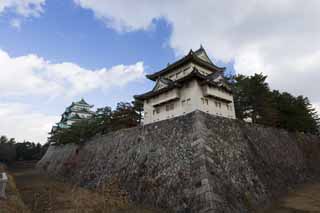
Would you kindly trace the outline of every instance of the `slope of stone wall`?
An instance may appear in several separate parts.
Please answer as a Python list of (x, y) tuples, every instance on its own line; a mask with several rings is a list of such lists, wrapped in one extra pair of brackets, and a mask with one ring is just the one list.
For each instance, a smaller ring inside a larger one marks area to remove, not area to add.
[(88, 187), (101, 187), (111, 182), (118, 182), (120, 188), (127, 193), (131, 200), (142, 204), (165, 209), (166, 211), (183, 212), (250, 212), (258, 206), (267, 204), (276, 194), (284, 191), (295, 184), (304, 182), (318, 175), (320, 162), (320, 139), (314, 136), (290, 133), (280, 130), (241, 123), (237, 121), (213, 116), (197, 111), (180, 117), (140, 127), (123, 130), (106, 135), (96, 137), (82, 146), (73, 145), (57, 146), (51, 146), (44, 157), (38, 164), (39, 168), (50, 174), (61, 177)]

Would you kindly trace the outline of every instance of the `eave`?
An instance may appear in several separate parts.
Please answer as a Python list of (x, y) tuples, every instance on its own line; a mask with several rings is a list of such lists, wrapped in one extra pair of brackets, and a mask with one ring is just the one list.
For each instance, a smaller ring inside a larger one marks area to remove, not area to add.
[(190, 79), (195, 78), (196, 78), (200, 80), (200, 85), (204, 85), (207, 84), (214, 87), (222, 89), (226, 92), (232, 94), (232, 90), (222, 85), (218, 85), (210, 80), (210, 75), (206, 75), (208, 76), (201, 74), (195, 67), (194, 70), (188, 75), (182, 78), (177, 80), (176, 82), (182, 83), (183, 82)]
[(212, 97), (212, 98), (217, 100), (220, 101), (230, 104), (228, 103), (232, 103), (232, 101), (224, 98), (219, 97), (219, 96), (212, 95), (208, 95), (206, 96)]
[(209, 84), (207, 85), (217, 88), (225, 90), (223, 91), (230, 93), (228, 94), (233, 94), (232, 90), (229, 88), (223, 85), (219, 85), (213, 82), (208, 81), (204, 81), (200, 83), (202, 84), (200, 85)]
[(182, 86), (177, 84), (173, 84), (171, 85), (155, 91), (150, 91), (146, 93), (140, 95), (136, 95), (135, 94), (134, 99), (138, 100), (143, 101), (145, 100), (153, 97), (166, 92), (171, 90), (172, 89), (181, 87)]
[(200, 81), (200, 85), (204, 85), (207, 84), (214, 87), (223, 89), (224, 91), (229, 93), (232, 94), (232, 91), (225, 87), (221, 85), (220, 86), (213, 82), (208, 79), (209, 76), (204, 75), (199, 72), (197, 68), (194, 68), (192, 72), (185, 76), (175, 81), (174, 82), (174, 83), (168, 86), (158, 90), (153, 91), (153, 90), (143, 94), (134, 96), (135, 99), (142, 101), (148, 99), (166, 92), (172, 90), (170, 89), (178, 88), (182, 87), (182, 83), (188, 81), (195, 79), (199, 80)]

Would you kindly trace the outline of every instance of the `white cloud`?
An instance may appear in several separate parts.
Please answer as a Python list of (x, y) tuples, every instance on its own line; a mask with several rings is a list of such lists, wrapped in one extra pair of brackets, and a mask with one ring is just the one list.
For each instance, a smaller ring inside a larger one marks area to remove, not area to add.
[[(153, 19), (158, 17), (161, 12), (161, 8), (169, 2), (165, 0), (166, 3), (162, 4), (162, 1), (150, 1), (146, 0), (134, 1), (128, 1), (106, 0), (108, 1), (100, 0), (74, 0), (74, 2), (84, 8), (91, 9), (93, 10), (97, 18), (102, 19), (109, 26), (119, 31), (129, 31), (149, 28)], [(172, 2), (173, 6), (176, 3)], [(156, 6), (159, 5), (158, 9)]]
[(172, 26), (172, 33), (170, 37), (170, 44), (175, 50), (178, 55), (185, 53), (191, 48), (197, 48), (201, 42), (213, 57), (217, 60), (227, 62), (234, 61), (236, 71), (245, 74), (251, 74), (255, 72), (267, 74), (272, 88), (288, 91), (297, 95), (302, 94), (310, 97), (314, 103), (320, 102), (320, 85), (316, 82), (320, 82), (320, 26), (318, 22), (320, 18), (320, 1), (316, 0), (303, 1), (299, 0), (271, 0), (267, 1), (245, 0), (203, 0), (199, 1), (189, 0), (175, 1), (165, 0), (161, 1), (139, 0), (128, 1), (124, 0), (73, 0), (81, 7), (92, 10), (97, 18), (105, 22), (107, 26), (123, 32), (149, 29), (155, 19), (165, 18)]
[(0, 0), (0, 17), (1, 19), (1, 14), (7, 11), (9, 11), (13, 13), (13, 15), (11, 16), (15, 17), (11, 19), (9, 24), (14, 28), (19, 31), (20, 31), (22, 22), (21, 23), (21, 18), (37, 17), (41, 15), (44, 11), (43, 6), (44, 8), (45, 2), (47, 0)]
[(16, 103), (0, 103), (0, 120), (3, 122), (0, 122), (0, 135), (6, 135), (9, 137), (14, 137), (18, 141), (29, 140), (31, 141), (45, 143), (48, 136), (48, 132), (50, 131), (53, 124), (58, 121), (59, 117), (57, 116), (49, 115), (44, 113), (34, 112), (30, 106), (24, 104)]
[[(111, 69), (104, 68), (96, 70), (91, 70), (83, 68), (76, 64), (67, 62), (61, 63), (52, 63), (36, 55), (29, 55), (17, 57), (11, 57), (4, 51), (0, 49), (0, 100), (7, 100), (0, 102), (0, 135), (4, 134), (10, 137), (14, 137), (18, 140), (29, 140), (42, 142), (46, 142), (47, 134), (54, 123), (59, 121), (60, 117), (48, 113), (47, 107), (53, 103), (55, 105), (65, 103), (64, 99), (68, 100), (73, 99), (79, 96), (83, 96), (87, 93), (100, 91), (105, 92), (121, 87), (143, 78), (144, 74), (144, 67), (142, 61), (132, 65), (120, 65), (109, 68)], [(40, 103), (41, 105), (34, 104), (33, 100), (42, 100), (47, 103)]]
[(25, 17), (29, 17), (33, 16), (36, 17), (40, 15), (43, 11), (43, 7), (45, 3), (45, 0), (0, 0), (0, 13), (1, 13), (9, 9), (14, 11), (17, 14)]
[(317, 103), (314, 103), (313, 106), (317, 111), (320, 117), (320, 102)]
[(11, 57), (4, 51), (0, 49), (0, 97), (22, 97), (33, 96), (58, 97), (65, 96), (72, 97), (96, 90), (107, 90), (113, 87), (123, 86), (129, 83), (143, 78), (144, 74), (144, 69), (142, 61), (132, 65), (121, 65), (115, 66), (109, 69), (105, 68), (94, 70), (85, 69), (76, 64), (67, 62), (61, 63), (52, 63), (36, 55), (29, 55), (17, 57)]
[(11, 20), (10, 23), (11, 26), (19, 31), (21, 28), (21, 21), (22, 20), (18, 19), (15, 18)]

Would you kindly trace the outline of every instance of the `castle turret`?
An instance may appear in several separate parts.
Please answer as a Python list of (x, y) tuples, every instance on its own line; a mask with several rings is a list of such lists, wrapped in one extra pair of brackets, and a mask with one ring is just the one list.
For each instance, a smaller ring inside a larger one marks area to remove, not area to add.
[(199, 50), (194, 51), (192, 50), (184, 57), (161, 70), (152, 74), (145, 76), (150, 80), (155, 81), (155, 87), (150, 91), (143, 94), (134, 96), (134, 98), (143, 102), (144, 104), (144, 124), (150, 123), (182, 115), (197, 110), (216, 115), (231, 118), (235, 118), (234, 103), (232, 91), (224, 77), (225, 68), (216, 66), (209, 58), (204, 48), (201, 46)]

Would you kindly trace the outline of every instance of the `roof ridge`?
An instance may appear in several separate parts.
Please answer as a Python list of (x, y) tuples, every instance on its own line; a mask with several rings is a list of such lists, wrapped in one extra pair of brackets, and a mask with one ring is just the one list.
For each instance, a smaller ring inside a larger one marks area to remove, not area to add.
[(212, 63), (210, 63), (202, 59), (198, 56), (191, 50), (190, 50), (189, 54), (183, 57), (175, 62), (171, 64), (167, 67), (159, 71), (152, 74), (148, 74), (145, 76), (151, 80), (155, 81), (158, 77), (174, 68), (175, 67), (181, 65), (189, 60), (194, 60), (202, 64), (202, 65), (212, 69), (215, 71), (223, 71), (227, 68), (223, 67), (219, 67), (216, 65)]

